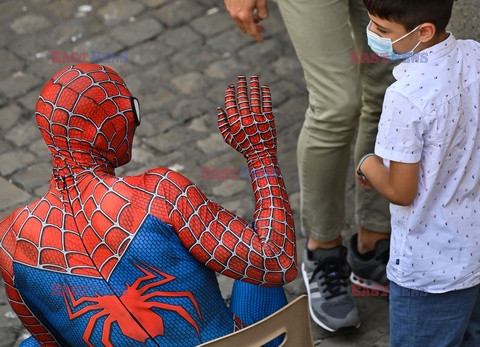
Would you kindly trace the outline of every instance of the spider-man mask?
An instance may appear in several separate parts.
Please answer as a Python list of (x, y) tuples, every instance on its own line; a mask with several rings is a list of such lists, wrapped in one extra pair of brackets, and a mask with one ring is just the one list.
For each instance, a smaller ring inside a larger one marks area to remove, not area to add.
[(64, 68), (55, 74), (46, 84), (41, 91), (36, 107), (36, 116), (38, 125), (45, 140), (53, 155), (53, 165), (59, 175), (65, 175), (69, 172), (104, 166), (109, 170), (128, 163), (131, 158), (132, 141), (135, 129), (140, 123), (139, 105), (137, 99), (133, 98), (123, 79), (111, 68), (95, 64), (78, 64)]

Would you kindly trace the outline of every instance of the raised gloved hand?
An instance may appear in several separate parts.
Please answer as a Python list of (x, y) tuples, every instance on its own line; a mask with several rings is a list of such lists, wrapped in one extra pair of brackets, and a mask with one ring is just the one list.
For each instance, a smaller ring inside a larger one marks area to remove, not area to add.
[(225, 112), (222, 108), (218, 107), (218, 127), (225, 141), (239, 152), (248, 160), (257, 157), (269, 156), (276, 157), (276, 131), (269, 87), (265, 85), (260, 88), (257, 76), (252, 76), (250, 80), (250, 97), (248, 94), (246, 78), (240, 75), (237, 80), (237, 88), (236, 92), (233, 84), (228, 86), (225, 95)]

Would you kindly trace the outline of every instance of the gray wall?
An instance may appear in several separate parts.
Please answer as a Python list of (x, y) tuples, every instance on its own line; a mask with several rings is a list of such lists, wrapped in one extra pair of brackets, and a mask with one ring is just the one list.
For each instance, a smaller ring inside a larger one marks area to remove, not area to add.
[(457, 0), (454, 4), (454, 9), (449, 27), (448, 28), (454, 35), (458, 39), (472, 39), (480, 41), (480, 0)]

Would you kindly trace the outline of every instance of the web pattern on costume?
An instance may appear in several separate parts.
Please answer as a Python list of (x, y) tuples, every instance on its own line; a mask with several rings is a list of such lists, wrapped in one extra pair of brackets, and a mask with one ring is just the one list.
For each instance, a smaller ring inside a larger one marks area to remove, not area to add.
[[(252, 183), (256, 204), (253, 226), (205, 197), (198, 187), (179, 173), (166, 169), (154, 169), (137, 176), (116, 177), (113, 169), (129, 161), (136, 122), (131, 108), (130, 93), (122, 79), (111, 69), (92, 64), (85, 64), (66, 68), (57, 73), (44, 87), (37, 103), (37, 120), (43, 136), (52, 153), (54, 167), (49, 191), (46, 195), (0, 222), (0, 265), (11, 305), (34, 337), (45, 345), (62, 345), (62, 338), (46, 312), (24, 291), (28, 283), (16, 287), (30, 274), (41, 270), (46, 278), (62, 285), (60, 295), (43, 298), (57, 308), (60, 301), (69, 320), (84, 319), (84, 334), (78, 337), (88, 344), (99, 338), (106, 346), (127, 338), (144, 343), (175, 332), (166, 328), (168, 314), (173, 313), (171, 321), (191, 328), (192, 338), (212, 338), (206, 318), (215, 303), (200, 297), (203, 288), (190, 291), (182, 289), (182, 281), (188, 281), (187, 272), (199, 264), (233, 278), (264, 285), (278, 285), (295, 279), (295, 240), (292, 217), (283, 181), (276, 160), (275, 130), (268, 87), (262, 87), (261, 96), (257, 78), (252, 78), (250, 86), (250, 105), (245, 78), (239, 78), (236, 100), (234, 86), (228, 86), (225, 99), (226, 111), (218, 110), (218, 125), (225, 140), (245, 156), (252, 173)], [(139, 241), (155, 244), (163, 231), (170, 241), (177, 234), (178, 245), (171, 246), (187, 260), (177, 267), (159, 263), (154, 250), (136, 246)], [(145, 299), (144, 315), (148, 311), (149, 322), (141, 323), (140, 312), (128, 304), (134, 297)], [(122, 310), (107, 310), (107, 300), (123, 306), (137, 320), (121, 323)], [(101, 292), (76, 295), (71, 289), (76, 285), (94, 285)], [(163, 297), (175, 298), (175, 303), (165, 304)], [(100, 314), (95, 309), (100, 309), (106, 322), (99, 325)], [(240, 323), (230, 314), (231, 325)], [(115, 321), (120, 330), (111, 327)], [(42, 290), (39, 278), (39, 297)], [(147, 285), (149, 291), (141, 291)], [(184, 248), (188, 254), (181, 253)]]

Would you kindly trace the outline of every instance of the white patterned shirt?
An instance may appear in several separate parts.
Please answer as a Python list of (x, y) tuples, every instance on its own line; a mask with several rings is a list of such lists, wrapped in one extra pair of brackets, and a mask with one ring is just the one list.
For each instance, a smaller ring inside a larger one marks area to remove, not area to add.
[(480, 283), (480, 43), (470, 40), (456, 40), (450, 32), (447, 39), (416, 54), (426, 59), (415, 62), (413, 58), (399, 64), (393, 71), (396, 81), (386, 91), (376, 144), (375, 153), (384, 159), (384, 163), (388, 166), (390, 161), (406, 163), (420, 163), (418, 192), (412, 204), (408, 206), (390, 205), (392, 230), (390, 256), (387, 271), (388, 278), (401, 286), (433, 293), (438, 293), (471, 287)]

